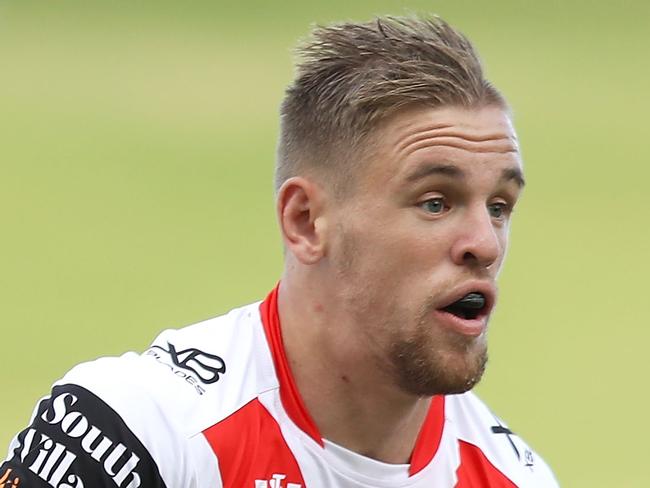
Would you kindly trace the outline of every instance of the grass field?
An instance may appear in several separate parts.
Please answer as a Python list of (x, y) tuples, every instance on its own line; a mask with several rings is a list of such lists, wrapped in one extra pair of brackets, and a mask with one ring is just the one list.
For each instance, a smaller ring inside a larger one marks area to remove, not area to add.
[(509, 258), (501, 280), (501, 302), (491, 327), (491, 362), (479, 392), (489, 405), (549, 461), (564, 487), (650, 487), (646, 440), (650, 436), (647, 351), (650, 334), (647, 307), (650, 200), (647, 188), (650, 171), (647, 119), (650, 107), (649, 3), (632, 0), (614, 8), (609, 2), (565, 2), (495, 1), (488, 8), (471, 1), (352, 2), (332, 1), (313, 6), (304, 2), (184, 2), (0, 1), (0, 213), (2, 220), (0, 264), (0, 324), (5, 351), (1, 371), (0, 447), (27, 424), (33, 405), (65, 371), (80, 361), (142, 348), (163, 328), (180, 327), (259, 298), (274, 285), (282, 267), (279, 239), (274, 220), (271, 184), (279, 101), (292, 73), (290, 50), (312, 22), (368, 18), (376, 13), (435, 11), (465, 31), (477, 43), (490, 77), (506, 93), (512, 103), (524, 153), (528, 186), (516, 215)]

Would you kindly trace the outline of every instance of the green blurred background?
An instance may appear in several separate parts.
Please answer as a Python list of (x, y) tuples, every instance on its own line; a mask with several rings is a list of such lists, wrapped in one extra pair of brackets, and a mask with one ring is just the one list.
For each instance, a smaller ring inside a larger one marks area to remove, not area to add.
[(650, 175), (647, 120), (650, 82), (650, 2), (468, 1), (331, 1), (323, 3), (247, 1), (64, 1), (46, 2), (0, 0), (0, 324), (4, 349), (1, 371), (0, 447), (27, 424), (33, 405), (65, 371), (78, 362), (127, 350), (142, 350), (161, 329), (189, 324), (265, 296), (283, 267), (273, 208), (272, 177), (279, 100), (292, 75), (291, 49), (313, 22), (368, 18), (377, 13), (437, 12), (472, 37), (485, 60), (489, 77), (506, 93), (514, 107), (529, 184), (516, 215), (509, 259), (501, 279), (502, 298), (491, 329), (491, 363), (479, 390), (490, 406), (548, 460), (564, 487), (650, 487), (647, 440), (650, 436), (647, 350), (650, 332), (646, 321), (650, 198), (645, 187)]

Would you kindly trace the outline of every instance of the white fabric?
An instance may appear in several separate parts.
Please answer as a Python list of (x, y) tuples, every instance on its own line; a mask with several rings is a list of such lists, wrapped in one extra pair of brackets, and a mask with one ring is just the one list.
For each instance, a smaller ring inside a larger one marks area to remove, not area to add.
[[(367, 458), (326, 441), (324, 448), (306, 434), (291, 420), (280, 401), (279, 386), (259, 312), (259, 302), (232, 311), (225, 315), (176, 331), (164, 331), (153, 343), (154, 347), (142, 355), (128, 353), (118, 358), (105, 358), (75, 367), (58, 384), (74, 383), (92, 391), (117, 412), (151, 454), (168, 488), (217, 488), (222, 486), (218, 460), (202, 433), (205, 429), (222, 421), (254, 399), (258, 399), (279, 425), (284, 439), (296, 458), (307, 487), (401, 488), (452, 487), (456, 482), (456, 470), (460, 462), (459, 439), (478, 447), (492, 464), (518, 486), (528, 488), (552, 488), (558, 486), (549, 468), (519, 437), (511, 436), (523, 458), (518, 461), (506, 436), (493, 434), (490, 430), (497, 420), (473, 393), (447, 397), (445, 408), (446, 416), (442, 439), (436, 455), (429, 465), (413, 476), (408, 477), (408, 466), (390, 465)], [(194, 349), (223, 358), (226, 370), (215, 383), (203, 384), (188, 370), (175, 366), (167, 353), (168, 341), (179, 351)], [(534, 466), (525, 466), (531, 458), (524, 458), (523, 453), (533, 458)]]

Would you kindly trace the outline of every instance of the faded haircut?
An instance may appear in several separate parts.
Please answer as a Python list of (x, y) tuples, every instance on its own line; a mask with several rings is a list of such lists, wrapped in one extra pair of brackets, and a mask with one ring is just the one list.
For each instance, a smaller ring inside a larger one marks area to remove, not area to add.
[(361, 23), (346, 23), (316, 27), (309, 38), (297, 49), (298, 59), (295, 80), (287, 89), (280, 111), (281, 123), (275, 179), (276, 192), (287, 178), (302, 174), (317, 174), (332, 184), (338, 195), (344, 194), (356, 170), (369, 155), (369, 136), (383, 120), (399, 111), (410, 108), (451, 106), (473, 108), (493, 105), (508, 109), (505, 99), (485, 78), (480, 60), (470, 41), (462, 34), (438, 17), (379, 17), (372, 21)]

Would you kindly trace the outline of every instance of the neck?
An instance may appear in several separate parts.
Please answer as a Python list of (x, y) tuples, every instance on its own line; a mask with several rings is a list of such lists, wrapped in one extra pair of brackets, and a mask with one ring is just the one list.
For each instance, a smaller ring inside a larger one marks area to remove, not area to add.
[(307, 408), (323, 437), (352, 451), (387, 463), (404, 464), (409, 462), (419, 432), (428, 412), (431, 398), (420, 398), (402, 392), (394, 385), (388, 373), (372, 356), (368, 343), (359, 344), (349, 332), (354, 330), (354, 324), (346, 324), (344, 319), (322, 301), (313, 298), (308, 289), (285, 278), (281, 284), (278, 302), (285, 353), (297, 387)]

